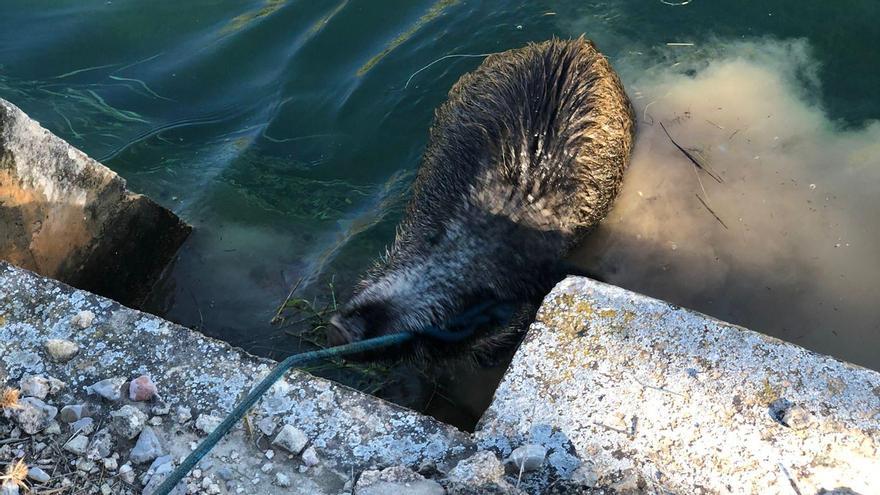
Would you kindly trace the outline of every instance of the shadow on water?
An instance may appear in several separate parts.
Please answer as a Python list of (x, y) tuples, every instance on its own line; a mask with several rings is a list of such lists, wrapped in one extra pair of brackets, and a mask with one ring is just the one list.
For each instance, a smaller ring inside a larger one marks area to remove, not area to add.
[[(185, 218), (196, 228), (156, 291), (152, 310), (252, 352), (277, 359), (310, 346), (268, 323), (296, 280), (308, 278), (301, 297), (324, 303), (332, 280), (339, 300), (392, 239), (434, 110), (457, 78), (480, 63), (480, 58), (448, 58), (419, 71), (444, 55), (494, 53), (551, 37), (585, 34), (596, 42), (620, 72), (643, 120), (664, 121), (674, 138), (724, 176), (725, 184), (713, 184), (698, 174), (656, 127), (642, 123), (636, 156), (618, 204), (607, 221), (573, 258), (577, 263), (616, 284), (670, 300), (867, 366), (880, 367), (872, 350), (880, 339), (870, 290), (878, 281), (875, 181), (880, 167), (877, 157), (880, 74), (872, 57), (880, 38), (880, 11), (868, 0), (800, 6), (782, 0), (694, 2), (680, 8), (643, 0), (581, 2), (408, 0), (306, 2), (273, 0), (126, 3), (10, 0), (0, 3), (0, 93), (47, 127), (120, 173), (134, 190), (149, 195)], [(429, 382), (400, 388), (402, 395), (427, 398), (437, 416), (465, 428), (473, 426), (505, 367), (498, 362), (478, 378), (454, 368), (440, 391)], [(370, 390), (344, 368), (316, 372)], [(694, 196), (698, 193), (729, 228), (721, 227)]]

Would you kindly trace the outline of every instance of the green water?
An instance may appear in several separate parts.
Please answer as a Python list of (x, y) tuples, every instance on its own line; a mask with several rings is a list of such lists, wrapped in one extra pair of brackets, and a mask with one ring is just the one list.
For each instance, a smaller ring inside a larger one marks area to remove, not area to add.
[[(331, 279), (343, 300), (353, 279), (389, 244), (425, 141), (432, 114), (458, 76), (480, 64), (480, 58), (448, 58), (413, 76), (420, 68), (445, 55), (496, 52), (556, 36), (588, 35), (617, 66), (651, 65), (667, 42), (694, 43), (675, 50), (694, 50), (731, 41), (804, 38), (818, 67), (818, 84), (804, 97), (821, 105), (840, 128), (857, 128), (880, 115), (880, 73), (876, 51), (880, 41), (880, 9), (875, 0), (806, 1), (695, 0), (684, 6), (669, 6), (658, 0), (580, 1), (349, 0), (161, 1), (4, 0), (0, 5), (0, 96), (18, 105), (46, 127), (126, 177), (131, 189), (150, 195), (196, 227), (158, 291), (152, 310), (256, 353), (276, 358), (301, 349), (300, 340), (269, 324), (276, 307), (297, 280), (306, 277), (301, 294), (326, 301)], [(764, 310), (749, 311), (748, 303), (712, 314), (781, 335)], [(875, 366), (880, 364), (856, 342), (819, 349)], [(810, 314), (793, 314), (794, 321), (813, 332)], [(684, 302), (711, 313), (713, 307), (685, 298)], [(651, 283), (627, 282), (633, 289), (650, 291)], [(676, 301), (676, 290), (666, 289), (655, 294)], [(632, 72), (624, 72), (625, 83), (635, 78)], [(869, 328), (877, 349), (877, 329)]]

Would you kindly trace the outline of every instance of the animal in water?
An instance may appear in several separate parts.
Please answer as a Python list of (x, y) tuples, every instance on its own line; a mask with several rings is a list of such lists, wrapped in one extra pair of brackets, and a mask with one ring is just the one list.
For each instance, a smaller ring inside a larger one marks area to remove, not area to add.
[(570, 40), (555, 39), (491, 55), (475, 70), (462, 76), (449, 92), (447, 101), (436, 110), (423, 160), (414, 183), (412, 195), (391, 247), (357, 285), (350, 300), (332, 317), (327, 338), (333, 345), (391, 333), (416, 331), (431, 326), (442, 328), (444, 324), (482, 301), (527, 301), (544, 295), (563, 274), (561, 264), (567, 253), (607, 214), (619, 190), (633, 144), (635, 127), (632, 106), (616, 73), (591, 42), (581, 38)]

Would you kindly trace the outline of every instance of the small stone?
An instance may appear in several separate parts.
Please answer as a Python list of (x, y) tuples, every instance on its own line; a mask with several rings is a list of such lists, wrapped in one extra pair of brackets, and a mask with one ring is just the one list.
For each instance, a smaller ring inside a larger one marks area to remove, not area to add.
[(311, 467), (316, 465), (320, 462), (315, 449), (313, 446), (309, 446), (302, 454), (302, 459), (305, 465)]
[(28, 374), (24, 376), (19, 383), (19, 387), (21, 395), (27, 397), (33, 397), (44, 400), (49, 393), (49, 383), (47, 379), (41, 376)]
[(177, 423), (183, 424), (192, 419), (192, 415), (191, 410), (189, 407), (182, 406), (178, 406), (175, 411), (174, 418)]
[(793, 429), (798, 430), (809, 428), (813, 423), (813, 418), (809, 411), (801, 405), (794, 405), (785, 410), (782, 419), (782, 423)]
[(90, 327), (93, 323), (95, 319), (95, 315), (92, 311), (84, 310), (75, 315), (70, 321), (71, 325), (75, 327), (80, 329), (84, 329)]
[(198, 479), (199, 479), (202, 477), (202, 473), (203, 474), (201, 469), (194, 469), (191, 474), (193, 478)]
[(160, 441), (154, 430), (150, 427), (146, 425), (141, 432), (136, 443), (129, 456), (130, 461), (135, 464), (143, 464), (147, 462), (152, 461), (162, 454), (162, 450)]
[(152, 426), (160, 426), (163, 424), (163, 420), (161, 417), (155, 416), (149, 419), (148, 423)]
[(102, 380), (90, 386), (85, 387), (86, 392), (90, 395), (97, 395), (109, 401), (118, 401), (121, 397), (120, 389), (125, 381), (124, 379), (117, 377)]
[(167, 416), (170, 412), (170, 406), (160, 400), (160, 401), (151, 408), (151, 413), (156, 416)]
[(274, 434), (277, 429), (277, 420), (271, 416), (267, 416), (260, 419), (257, 423), (258, 428), (262, 433), (268, 437), (270, 437)]
[(459, 462), (448, 474), (448, 479), (452, 481), (476, 486), (480, 486), (492, 483), (500, 484), (504, 483), (505, 470), (502, 464), (495, 455), (495, 454), (489, 451), (480, 451), (470, 457)]
[(133, 401), (148, 401), (154, 398), (157, 394), (157, 388), (150, 377), (147, 375), (141, 375), (130, 382), (129, 387), (129, 398)]
[(57, 435), (61, 433), (60, 424), (56, 421), (52, 420), (49, 424), (42, 432), (48, 435)]
[(26, 433), (32, 435), (48, 428), (52, 423), (59, 410), (53, 406), (48, 405), (41, 400), (33, 397), (27, 397), (19, 400), (20, 407), (13, 410), (14, 419), (19, 427)]
[[(157, 473), (152, 476), (144, 488), (142, 494), (145, 495), (152, 495), (170, 473), (170, 469), (169, 472), (163, 473)], [(182, 480), (170, 491), (170, 495), (185, 495), (187, 492), (186, 480)]]
[(544, 462), (547, 453), (547, 449), (541, 445), (535, 444), (526, 444), (515, 449), (510, 455), (507, 461), (513, 464), (517, 471), (530, 472), (541, 468)]
[(132, 439), (139, 435), (144, 428), (147, 420), (147, 415), (131, 405), (125, 405), (118, 410), (110, 413), (110, 427), (113, 432), (127, 439)]
[(135, 474), (130, 464), (126, 463), (119, 468), (119, 477), (126, 483), (130, 485), (134, 484), (135, 478)]
[(58, 379), (48, 375), (47, 379), (49, 386), (49, 395), (52, 396), (56, 395), (67, 387), (66, 383)]
[(88, 447), (89, 442), (89, 438), (84, 435), (76, 435), (69, 440), (63, 447), (64, 450), (72, 453), (76, 455), (81, 455), (85, 453)]
[(78, 420), (70, 424), (71, 431), (76, 432), (80, 432), (86, 435), (90, 435), (94, 430), (94, 421), (91, 417), (86, 417)]
[(268, 462), (264, 464), (260, 468), (263, 473), (267, 473), (271, 472), (274, 468), (274, 464), (270, 462)]
[(48, 339), (44, 345), (45, 349), (49, 356), (50, 360), (60, 363), (65, 363), (74, 357), (79, 351), (79, 346), (75, 343), (71, 341), (62, 339)]
[(28, 471), (28, 478), (38, 483), (46, 483), (50, 481), (50, 476), (42, 469), (38, 467), (31, 467)]
[(265, 457), (270, 460), (275, 457), (275, 453), (274, 451), (270, 449), (265, 452)]
[[(103, 428), (96, 433), (92, 438), (91, 444), (87, 453), (88, 458), (92, 460), (102, 459), (110, 456), (113, 448), (113, 438), (110, 432), (107, 428)], [(117, 453), (112, 455), (117, 458)]]
[(95, 471), (96, 467), (94, 462), (86, 458), (79, 458), (76, 462), (76, 467), (78, 471), (85, 473), (89, 473)]
[[(173, 465), (172, 461), (173, 459), (171, 455), (164, 455), (156, 458), (153, 461), (147, 471), (147, 473), (151, 474), (161, 474), (169, 472), (173, 469)], [(192, 473), (195, 477), (195, 471), (199, 471), (196, 470)]]
[(290, 487), (291, 483), (290, 478), (285, 474), (278, 472), (275, 476), (275, 484), (280, 487)]
[(202, 432), (207, 435), (214, 431), (217, 427), (222, 422), (221, 418), (212, 415), (204, 414), (200, 414), (195, 423), (196, 429)]
[[(382, 495), (400, 493), (404, 493), (408, 495), (442, 495), (446, 493), (443, 487), (435, 481), (426, 479), (419, 474), (404, 466), (392, 466), (381, 471), (373, 470), (363, 472), (354, 487), (354, 495)], [(475, 491), (471, 493), (482, 493)]]
[(105, 469), (109, 471), (113, 471), (117, 470), (118, 466), (118, 463), (116, 458), (110, 457), (108, 457), (103, 459), (103, 465)]
[(59, 419), (66, 423), (74, 423), (87, 415), (87, 409), (85, 405), (79, 404), (74, 405), (67, 405), (61, 408)]
[(308, 438), (303, 431), (291, 425), (288, 424), (283, 426), (280, 431), (272, 442), (272, 445), (282, 448), (293, 454), (297, 455), (304, 449), (308, 442)]
[(100, 488), (101, 492), (102, 495), (112, 495), (112, 490), (111, 486), (107, 483), (103, 483)]

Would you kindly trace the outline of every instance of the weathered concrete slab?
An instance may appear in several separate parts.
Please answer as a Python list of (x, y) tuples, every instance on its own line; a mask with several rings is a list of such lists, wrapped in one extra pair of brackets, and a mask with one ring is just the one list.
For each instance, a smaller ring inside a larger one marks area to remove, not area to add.
[[(526, 442), (541, 443), (550, 449), (549, 464), (561, 474), (591, 485), (611, 486), (638, 493), (759, 493), (763, 494), (880, 493), (880, 374), (790, 344), (634, 293), (582, 278), (567, 278), (549, 294), (478, 428), (478, 446), (508, 452)], [(541, 487), (543, 473), (525, 479), (533, 491)]]
[[(144, 373), (152, 377), (164, 402), (172, 407), (169, 416), (160, 416), (156, 428), (163, 450), (178, 460), (189, 453), (192, 443), (205, 436), (194, 427), (200, 414), (223, 415), (275, 364), (150, 315), (129, 309), (112, 301), (0, 262), (0, 385), (15, 386), (24, 374), (50, 375), (67, 382), (66, 395), (45, 399), (59, 408), (65, 404), (87, 403), (97, 408), (96, 423), (107, 421), (108, 413), (128, 403), (154, 418), (153, 404), (126, 400), (108, 401), (85, 395), (85, 387), (114, 376), (128, 381)], [(240, 426), (214, 450), (198, 478), (189, 481), (198, 485), (207, 477), (224, 487), (219, 470), (226, 467), (233, 475), (230, 487), (221, 493), (278, 493), (339, 494), (352, 475), (367, 468), (432, 463), (444, 471), (474, 451), (470, 436), (414, 412), (296, 370), (276, 385), (252, 411), (247, 426)], [(288, 453), (269, 444), (272, 437), (260, 432), (271, 422), (279, 427), (288, 423), (304, 433), (318, 460)], [(47, 359), (44, 343), (49, 339), (66, 339), (77, 344), (80, 350), (70, 361), (61, 364)], [(117, 439), (113, 451), (120, 455), (119, 465), (128, 460), (134, 441)], [(119, 475), (110, 471), (105, 478), (114, 482), (113, 493), (122, 493), (135, 488), (119, 481)], [(190, 407), (194, 419), (182, 423), (174, 418), (176, 406)], [(277, 473), (289, 479), (289, 489), (278, 485)], [(135, 467), (139, 475), (149, 464)], [(265, 454), (269, 449), (275, 453), (271, 461)], [(34, 440), (50, 443), (51, 436)], [(83, 317), (83, 312), (92, 312), (95, 318)], [(71, 437), (65, 425), (61, 434)]]
[(154, 282), (191, 230), (172, 213), (145, 197), (128, 191), (124, 179), (45, 129), (9, 102), (0, 99), (0, 259), (130, 305), (139, 306)]

